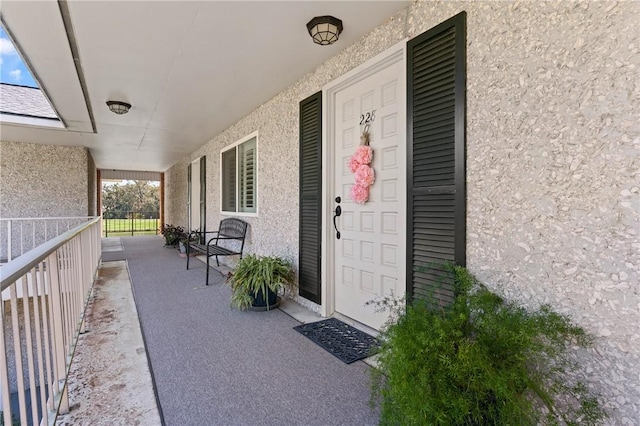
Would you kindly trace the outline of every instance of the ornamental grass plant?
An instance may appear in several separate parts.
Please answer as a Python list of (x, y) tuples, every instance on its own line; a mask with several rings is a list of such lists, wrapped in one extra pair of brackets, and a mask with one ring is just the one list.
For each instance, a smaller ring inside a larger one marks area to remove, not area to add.
[(295, 280), (295, 274), (290, 262), (280, 257), (274, 256), (264, 256), (248, 255), (239, 260), (233, 271), (227, 276), (227, 283), (232, 289), (231, 305), (241, 310), (245, 310), (252, 306), (257, 294), (261, 294), (266, 301), (269, 291), (277, 293), (293, 288)]
[(382, 330), (378, 369), (372, 369), (372, 404), (380, 404), (382, 425), (594, 425), (602, 422), (606, 415), (598, 401), (583, 382), (575, 378), (578, 367), (570, 355), (569, 348), (576, 345), (584, 348), (591, 343), (591, 337), (567, 318), (554, 312), (547, 305), (533, 311), (506, 301), (483, 286), (464, 268), (447, 265), (449, 279), (453, 286), (455, 296), (452, 304), (444, 307), (432, 298), (399, 304), (389, 299), (377, 303), (395, 310), (395, 321)]

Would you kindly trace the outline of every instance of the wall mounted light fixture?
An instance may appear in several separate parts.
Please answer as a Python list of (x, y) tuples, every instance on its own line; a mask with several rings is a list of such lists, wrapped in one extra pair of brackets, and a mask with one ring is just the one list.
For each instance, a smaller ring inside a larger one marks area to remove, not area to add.
[(107, 101), (106, 103), (110, 110), (116, 114), (120, 115), (125, 114), (128, 112), (131, 107), (131, 105), (127, 103), (118, 101)]
[(334, 43), (338, 40), (339, 36), (343, 29), (342, 21), (332, 16), (321, 16), (319, 17), (315, 17), (307, 23), (307, 28), (315, 43), (321, 45), (329, 45)]

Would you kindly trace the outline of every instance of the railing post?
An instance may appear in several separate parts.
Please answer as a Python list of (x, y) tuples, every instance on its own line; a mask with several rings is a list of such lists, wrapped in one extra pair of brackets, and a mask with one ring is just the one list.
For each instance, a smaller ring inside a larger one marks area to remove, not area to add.
[(28, 373), (29, 393), (31, 401), (31, 411), (32, 419), (38, 419), (38, 408), (36, 392), (36, 383), (35, 358), (33, 344), (33, 339), (30, 302), (30, 294), (36, 295), (30, 292), (31, 285), (36, 279), (36, 269), (34, 267), (29, 274), (22, 278), (23, 310), (23, 317), (27, 357)]
[(80, 285), (81, 291), (81, 295), (80, 299), (81, 303), (81, 323), (79, 333), (82, 334), (86, 332), (86, 323), (84, 314), (87, 300), (88, 300), (88, 290), (90, 283), (89, 271), (90, 265), (89, 265), (91, 254), (89, 243), (91, 239), (90, 230), (84, 231), (79, 235), (81, 267), (81, 281)]
[(7, 222), (7, 240), (8, 238), (7, 244), (7, 248), (8, 252), (7, 261), (11, 261), (12, 259), (12, 221), (10, 220), (8, 221)]
[(6, 345), (4, 329), (5, 329), (5, 325), (4, 316), (5, 316), (4, 301), (0, 301), (0, 358), (0, 377), (6, 378), (0, 382), (0, 408), (3, 412), (4, 425), (9, 425), (13, 422), (11, 420), (10, 397), (10, 393), (8, 375), (7, 357), (5, 351)]
[(53, 371), (51, 360), (52, 359), (51, 352), (53, 349), (53, 345), (49, 327), (50, 323), (51, 315), (47, 308), (48, 304), (48, 295), (51, 291), (50, 280), (51, 282), (50, 275), (44, 273), (45, 265), (48, 261), (45, 258), (40, 264), (40, 282), (42, 286), (42, 293), (40, 299), (41, 309), (43, 318), (42, 322), (44, 334), (44, 357), (46, 369), (46, 375), (43, 376), (50, 394), (48, 401), (43, 397), (42, 403), (44, 419), (48, 419), (48, 416), (46, 408), (50, 408), (52, 412), (53, 405), (52, 384), (56, 377)]
[(24, 254), (24, 240), (23, 242), (24, 237), (23, 232), (24, 226), (24, 222), (21, 221), (20, 224), (20, 255)]
[[(45, 376), (44, 360), (43, 353), (43, 338), (47, 341), (47, 336), (42, 334), (46, 321), (46, 310), (41, 310), (38, 302), (45, 297), (46, 289), (45, 290), (43, 270), (44, 263), (38, 265), (38, 271), (34, 270), (32, 280), (34, 317), (36, 341), (37, 368), (39, 380), (40, 402), (39, 407), (42, 414), (41, 425), (48, 424), (48, 416), (46, 404), (46, 390), (49, 382)], [(41, 323), (41, 311), (42, 313), (42, 326)], [(42, 291), (39, 290), (42, 284)]]
[(13, 337), (13, 349), (15, 357), (16, 376), (20, 419), (24, 419), (26, 424), (26, 402), (25, 395), (24, 372), (22, 360), (22, 346), (20, 336), (20, 330), (17, 299), (17, 285), (22, 283), (24, 279), (24, 276), (10, 287), (10, 297), (11, 317)]
[(30, 250), (36, 247), (36, 223), (34, 222), (32, 222), (32, 240), (31, 247), (28, 249)]
[(68, 387), (66, 379), (63, 384), (63, 387), (62, 392), (60, 396), (60, 403), (58, 411), (58, 414), (65, 414), (69, 413), (69, 404)]
[[(61, 393), (60, 408), (60, 413), (65, 415), (68, 411), (68, 395), (63, 391), (66, 386), (64, 379), (66, 375), (66, 355), (63, 328), (64, 330), (62, 308), (59, 264), (58, 249), (51, 254), (47, 267), (50, 271), (51, 305), (53, 352), (53, 362), (55, 371), (54, 378), (55, 393)], [(66, 407), (66, 411), (63, 411), (63, 407)], [(65, 394), (67, 400), (65, 404)]]

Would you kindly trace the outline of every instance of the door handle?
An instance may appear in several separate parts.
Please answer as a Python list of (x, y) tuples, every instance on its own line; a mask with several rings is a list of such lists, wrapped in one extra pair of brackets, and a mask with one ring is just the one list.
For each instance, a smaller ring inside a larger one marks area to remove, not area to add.
[[(340, 205), (337, 205), (335, 209), (333, 219), (333, 223), (336, 233), (336, 238), (339, 239), (341, 238), (341, 234), (338, 229), (337, 227), (336, 218), (340, 216), (341, 216), (342, 210)], [(341, 202), (341, 198), (340, 197), (336, 197), (335, 201), (339, 203)]]

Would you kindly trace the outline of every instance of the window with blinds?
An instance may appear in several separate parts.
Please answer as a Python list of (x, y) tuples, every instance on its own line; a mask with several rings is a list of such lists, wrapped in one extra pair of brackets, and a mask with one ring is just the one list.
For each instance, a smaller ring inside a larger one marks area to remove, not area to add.
[(222, 211), (236, 212), (236, 149), (232, 149), (222, 153)]
[(221, 182), (222, 212), (233, 213), (257, 213), (257, 135), (254, 134), (221, 152)]
[(238, 187), (239, 191), (239, 203), (240, 211), (245, 212), (255, 212), (255, 157), (256, 139), (254, 138), (249, 141), (239, 146), (238, 145), (239, 167), (239, 183)]

